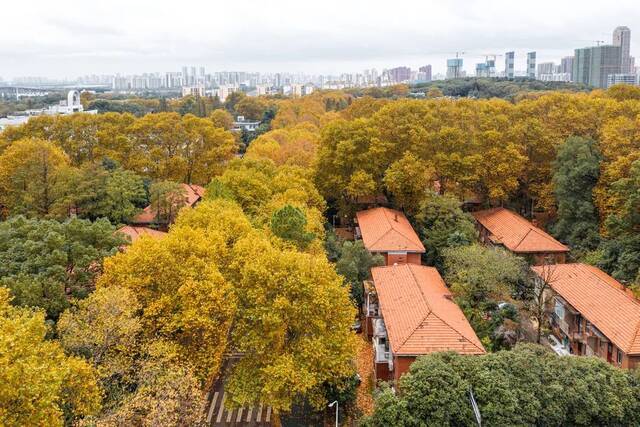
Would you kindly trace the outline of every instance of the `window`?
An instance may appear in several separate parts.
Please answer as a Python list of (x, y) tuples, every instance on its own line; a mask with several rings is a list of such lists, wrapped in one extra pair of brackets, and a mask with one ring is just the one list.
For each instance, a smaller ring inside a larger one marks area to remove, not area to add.
[(622, 364), (623, 357), (623, 353), (619, 350), (617, 352), (617, 362), (618, 364)]

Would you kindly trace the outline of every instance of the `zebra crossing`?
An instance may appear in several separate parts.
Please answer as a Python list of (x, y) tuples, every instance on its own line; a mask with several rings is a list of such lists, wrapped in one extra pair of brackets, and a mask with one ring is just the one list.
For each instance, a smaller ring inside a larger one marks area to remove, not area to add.
[(225, 406), (227, 396), (223, 390), (218, 390), (213, 392), (210, 398), (206, 421), (208, 425), (220, 427), (224, 426), (247, 427), (271, 426), (272, 408), (261, 403), (255, 406), (236, 408)]

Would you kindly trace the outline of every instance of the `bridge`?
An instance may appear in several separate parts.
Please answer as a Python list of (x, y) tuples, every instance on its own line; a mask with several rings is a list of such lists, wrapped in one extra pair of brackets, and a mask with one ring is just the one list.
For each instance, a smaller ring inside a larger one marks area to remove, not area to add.
[(0, 86), (0, 98), (13, 98), (18, 100), (22, 97), (35, 97), (48, 95), (48, 94), (57, 90), (51, 88), (33, 87), (11, 86)]

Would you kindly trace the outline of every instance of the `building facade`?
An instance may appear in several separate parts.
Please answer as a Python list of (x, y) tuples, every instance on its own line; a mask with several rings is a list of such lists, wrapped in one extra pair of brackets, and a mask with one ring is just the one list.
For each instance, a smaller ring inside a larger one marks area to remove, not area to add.
[(573, 65), (573, 81), (600, 88), (606, 88), (609, 74), (621, 74), (621, 46), (602, 45), (578, 49), (575, 50)]
[(559, 343), (555, 349), (558, 354), (569, 354), (599, 357), (616, 366), (627, 369), (632, 369), (640, 365), (640, 303), (629, 290), (610, 276), (593, 266), (584, 264), (562, 264), (531, 267), (537, 276), (538, 286), (548, 284), (547, 299), (551, 304), (549, 317), (552, 333), (549, 341)]
[(509, 79), (513, 79), (515, 76), (515, 52), (511, 51), (510, 52), (506, 52), (505, 57), (505, 77)]
[(537, 56), (536, 52), (528, 52), (527, 55), (527, 74), (526, 74), (528, 78), (535, 79), (536, 75), (536, 56)]

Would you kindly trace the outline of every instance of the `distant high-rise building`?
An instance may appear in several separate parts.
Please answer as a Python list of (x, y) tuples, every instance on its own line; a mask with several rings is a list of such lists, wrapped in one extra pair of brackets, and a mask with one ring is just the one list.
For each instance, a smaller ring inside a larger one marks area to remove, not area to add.
[(409, 81), (411, 78), (411, 69), (405, 66), (401, 66), (388, 70), (389, 78), (391, 82), (399, 83)]
[(533, 79), (535, 79), (536, 75), (536, 52), (528, 52), (527, 55), (527, 77)]
[(451, 79), (463, 77), (462, 67), (463, 67), (463, 58), (453, 58), (447, 60), (447, 71), (446, 78)]
[(419, 68), (419, 72), (424, 73), (424, 81), (429, 82), (432, 80), (432, 66), (430, 65), (426, 65)]
[(574, 58), (573, 56), (569, 56), (561, 59), (560, 68), (560, 73), (567, 74), (571, 75), (570, 76), (570, 81), (573, 81), (573, 64)]
[(573, 65), (573, 81), (577, 83), (581, 83), (600, 88), (606, 88), (608, 83), (608, 76), (611, 74), (621, 74), (621, 47), (610, 45), (599, 45), (575, 50)]
[(620, 62), (621, 72), (625, 74), (629, 74), (633, 73), (633, 65), (632, 60), (630, 56), (630, 44), (631, 32), (629, 28), (625, 26), (620, 26), (614, 29), (612, 45), (616, 46), (621, 48), (620, 58)]
[(515, 76), (515, 52), (511, 51), (512, 52), (507, 52), (505, 55), (505, 77), (509, 79), (513, 79)]
[(538, 75), (545, 74), (552, 74), (556, 72), (556, 66), (554, 62), (545, 62), (537, 65), (537, 73)]

